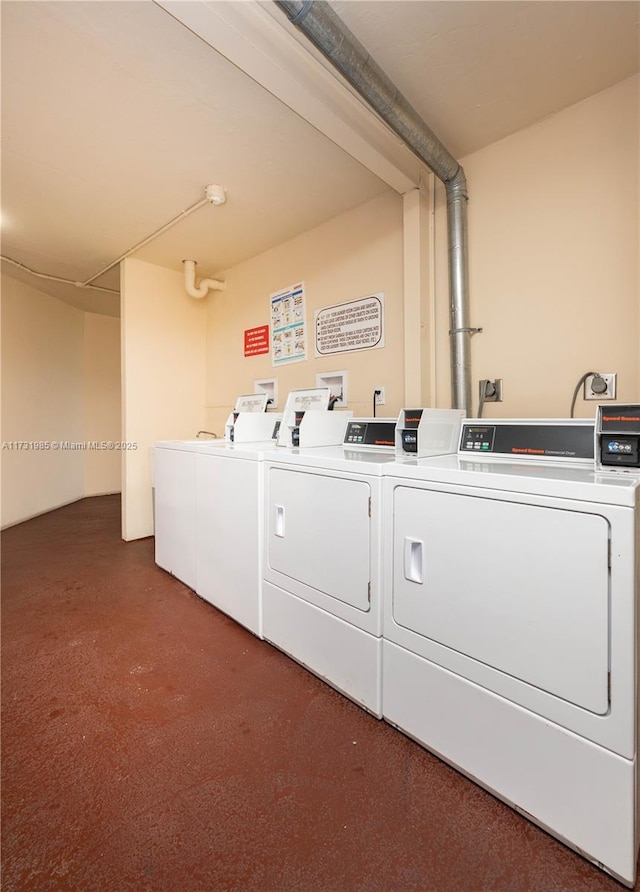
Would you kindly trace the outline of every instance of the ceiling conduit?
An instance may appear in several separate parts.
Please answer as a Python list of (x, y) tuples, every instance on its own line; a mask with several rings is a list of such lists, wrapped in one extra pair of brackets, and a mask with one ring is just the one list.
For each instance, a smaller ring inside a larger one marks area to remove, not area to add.
[(450, 337), (452, 392), (453, 408), (463, 408), (468, 415), (472, 415), (471, 394), (470, 338), (478, 329), (472, 329), (469, 324), (468, 270), (467, 185), (463, 169), (373, 59), (363, 46), (324, 0), (273, 0), (313, 43), (399, 137), (433, 172), (445, 184), (447, 199), (450, 311)]

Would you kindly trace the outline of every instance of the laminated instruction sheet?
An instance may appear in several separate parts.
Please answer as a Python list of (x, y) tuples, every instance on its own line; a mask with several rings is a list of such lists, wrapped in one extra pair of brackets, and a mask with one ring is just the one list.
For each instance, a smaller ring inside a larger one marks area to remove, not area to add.
[(304, 283), (296, 283), (270, 295), (271, 315), (272, 349), (272, 361), (274, 366), (306, 360), (305, 295)]

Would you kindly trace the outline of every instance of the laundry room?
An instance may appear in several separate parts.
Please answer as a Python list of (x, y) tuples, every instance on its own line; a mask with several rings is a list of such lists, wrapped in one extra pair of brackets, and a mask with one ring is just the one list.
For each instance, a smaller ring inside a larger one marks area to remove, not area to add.
[(316, 892), (633, 888), (640, 832), (636, 772), (640, 442), (640, 5), (632, 0), (540, 2), (244, 2), (26, 3), (2, 0), (2, 262), (3, 798), (6, 889), (178, 888)]

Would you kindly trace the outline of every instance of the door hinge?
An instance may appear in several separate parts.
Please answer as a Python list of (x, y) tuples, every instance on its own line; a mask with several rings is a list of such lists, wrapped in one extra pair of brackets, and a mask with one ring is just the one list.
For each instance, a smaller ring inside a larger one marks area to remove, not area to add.
[(368, 600), (370, 603), (371, 599), (371, 583), (369, 580), (368, 585)]
[(611, 569), (612, 563), (612, 545), (611, 538), (609, 538), (608, 541), (608, 568)]
[(371, 497), (369, 497), (368, 502), (368, 516), (371, 517), (372, 515), (372, 501)]
[(610, 670), (607, 674), (607, 697), (609, 704), (611, 701), (611, 674)]

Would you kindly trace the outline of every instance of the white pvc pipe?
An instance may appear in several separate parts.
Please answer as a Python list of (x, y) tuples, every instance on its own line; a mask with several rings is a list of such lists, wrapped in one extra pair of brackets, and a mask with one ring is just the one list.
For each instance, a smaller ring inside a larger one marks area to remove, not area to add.
[(185, 282), (185, 289), (190, 296), (198, 299), (207, 296), (209, 290), (224, 290), (226, 286), (226, 281), (208, 278), (202, 280), (196, 286), (196, 262), (192, 260), (184, 260)]
[(154, 239), (204, 205), (212, 203), (208, 197), (205, 197), (188, 208), (181, 212), (160, 228), (144, 239), (126, 251), (113, 261), (86, 280), (81, 285), (86, 286), (119, 264), (124, 260)]

